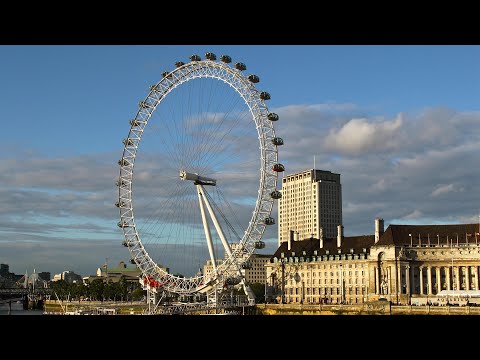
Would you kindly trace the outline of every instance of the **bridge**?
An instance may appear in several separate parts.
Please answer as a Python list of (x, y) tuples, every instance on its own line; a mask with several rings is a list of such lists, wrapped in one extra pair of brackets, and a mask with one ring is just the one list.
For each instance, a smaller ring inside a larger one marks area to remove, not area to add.
[(0, 289), (0, 298), (4, 298), (9, 297), (7, 298), (16, 297), (21, 297), (25, 295), (34, 295), (32, 294), (41, 295), (51, 295), (53, 291), (49, 288), (37, 288), (33, 290), (34, 289), (24, 288), (6, 288), (4, 289)]
[(23, 301), (23, 305), (24, 309), (42, 307), (44, 300), (48, 300), (53, 293), (52, 289), (48, 288), (48, 283), (37, 275), (35, 271), (29, 276), (27, 272), (16, 282), (11, 281), (3, 283), (3, 286), (7, 286), (9, 287), (0, 288), (0, 304), (8, 303), (11, 308), (11, 301)]

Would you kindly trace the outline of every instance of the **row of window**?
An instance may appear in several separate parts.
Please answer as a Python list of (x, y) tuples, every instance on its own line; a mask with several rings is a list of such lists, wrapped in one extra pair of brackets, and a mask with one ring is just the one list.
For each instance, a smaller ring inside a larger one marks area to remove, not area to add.
[[(322, 288), (311, 288), (313, 289), (307, 288), (305, 290), (305, 295), (340, 295), (342, 292), (342, 287), (332, 287), (326, 288), (320, 287)], [(363, 295), (367, 293), (365, 287), (348, 287), (343, 289), (343, 292), (346, 295)], [(302, 294), (302, 288), (290, 288), (285, 290), (285, 295), (298, 295)]]
[(362, 263), (354, 263), (352, 264), (333, 264), (325, 265), (327, 264), (319, 265), (301, 265), (297, 268), (300, 270), (311, 270), (320, 269), (334, 269), (339, 268), (337, 269), (344, 268), (342, 269), (349, 268), (364, 268), (366, 264)]
[[(360, 278), (362, 279), (356, 278), (348, 278), (350, 279), (345, 279), (345, 283), (348, 284), (365, 284), (365, 278)], [(318, 285), (325, 284), (340, 284), (340, 279), (328, 279), (330, 280), (329, 282), (326, 278), (324, 279), (318, 279)], [(294, 280), (287, 280), (285, 284), (286, 284), (286, 286), (298, 287), (302, 287), (303, 285), (300, 281), (298, 282)], [(312, 281), (312, 285), (317, 285), (316, 280), (317, 279), (313, 279)], [(306, 285), (310, 285), (310, 280), (307, 280)]]

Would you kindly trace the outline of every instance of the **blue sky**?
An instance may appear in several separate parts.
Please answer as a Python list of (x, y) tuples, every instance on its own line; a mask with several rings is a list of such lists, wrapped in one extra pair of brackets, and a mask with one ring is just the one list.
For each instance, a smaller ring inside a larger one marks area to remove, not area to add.
[[(476, 155), (479, 145), (480, 46), (408, 46), (235, 45), (127, 46), (77, 46), (55, 45), (51, 46), (0, 46), (0, 104), (3, 133), (0, 160), (0, 188), (3, 206), (0, 210), (0, 263), (9, 263), (11, 271), (24, 274), (25, 269), (57, 273), (64, 270), (73, 270), (84, 275), (92, 274), (108, 257), (113, 264), (129, 258), (126, 248), (116, 246), (122, 233), (114, 226), (118, 220), (118, 210), (108, 206), (114, 203), (115, 189), (112, 185), (118, 172), (116, 162), (121, 155), (123, 139), (128, 131), (126, 124), (135, 114), (139, 103), (148, 93), (148, 86), (160, 81), (162, 72), (172, 70), (176, 61), (188, 61), (189, 55), (212, 51), (218, 55), (225, 54), (247, 65), (247, 73), (257, 74), (261, 80), (257, 87), (268, 91), (272, 97), (267, 106), (281, 116), (275, 130), (286, 142), (278, 154), (290, 173), (312, 167), (315, 154), (317, 167), (341, 174), (343, 187), (343, 216), (346, 235), (372, 234), (374, 217), (381, 216), (388, 223), (477, 222), (480, 211), (477, 199), (479, 170)], [(269, 250), (275, 249), (276, 239), (269, 240)]]

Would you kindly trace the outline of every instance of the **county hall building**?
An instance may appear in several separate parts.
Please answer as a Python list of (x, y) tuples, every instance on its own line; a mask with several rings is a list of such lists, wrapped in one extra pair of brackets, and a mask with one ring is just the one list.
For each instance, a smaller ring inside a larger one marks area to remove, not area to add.
[[(337, 223), (334, 236), (332, 236), (332, 221), (341, 219), (341, 189), (338, 174), (316, 170), (309, 170), (304, 172), (287, 176), (282, 183), (282, 200), (279, 204), (279, 247), (266, 265), (267, 301), (290, 303), (317, 304), (321, 303), (334, 304), (339, 303), (356, 304), (383, 298), (395, 304), (412, 304), (438, 300), (438, 293), (462, 294), (479, 293), (480, 240), (479, 224), (421, 225), (402, 225), (390, 224), (385, 230), (383, 219), (377, 218), (372, 225), (372, 235), (344, 236), (342, 222)], [(321, 191), (320, 179), (330, 184)], [(327, 200), (330, 206), (322, 206), (322, 199)], [(329, 230), (324, 232), (324, 221)], [(288, 192), (288, 197), (283, 196)], [(305, 236), (310, 231), (311, 235)]]

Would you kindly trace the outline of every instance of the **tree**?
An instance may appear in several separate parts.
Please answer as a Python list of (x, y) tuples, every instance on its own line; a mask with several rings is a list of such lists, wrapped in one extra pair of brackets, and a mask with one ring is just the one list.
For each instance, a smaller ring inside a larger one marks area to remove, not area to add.
[(124, 275), (122, 275), (120, 280), (118, 284), (119, 286), (119, 296), (121, 297), (121, 301), (125, 301), (124, 300), (128, 301), (129, 285)]
[(51, 284), (52, 289), (56, 295), (60, 300), (64, 300), (67, 298), (70, 288), (69, 290), (69, 285), (64, 279), (53, 282), (52, 281), (52, 286)]
[(138, 286), (137, 288), (133, 290), (132, 295), (132, 299), (135, 300), (142, 300), (146, 295), (146, 290), (144, 290), (140, 287), (142, 286)]
[(256, 298), (256, 302), (258, 302), (259, 303), (264, 301), (265, 291), (265, 284), (259, 283), (248, 283), (248, 284), (253, 292), (254, 292)]
[(84, 296), (85, 292), (85, 287), (83, 283), (81, 282), (77, 282), (79, 283), (74, 283), (70, 285), (70, 292), (72, 296), (80, 302), (82, 296)]
[(103, 279), (94, 279), (90, 284), (90, 291), (92, 298), (98, 301), (100, 299), (103, 303), (104, 299), (104, 293), (105, 285)]

